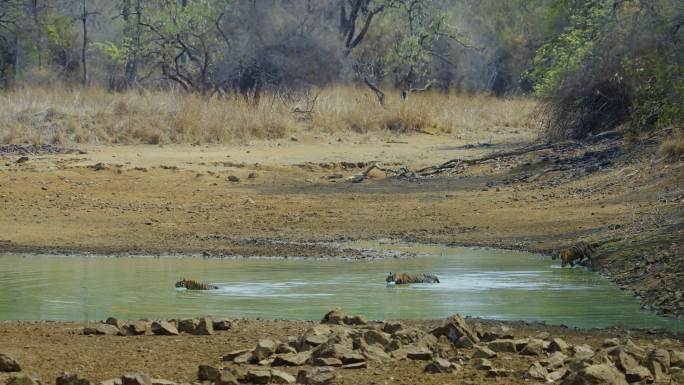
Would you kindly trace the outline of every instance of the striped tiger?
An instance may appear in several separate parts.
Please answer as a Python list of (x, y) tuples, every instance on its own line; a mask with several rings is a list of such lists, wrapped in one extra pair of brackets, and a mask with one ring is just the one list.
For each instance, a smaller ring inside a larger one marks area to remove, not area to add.
[(218, 289), (218, 286), (204, 283), (193, 280), (180, 279), (182, 280), (176, 282), (175, 287), (178, 288), (184, 288), (188, 290), (214, 290)]
[(559, 251), (559, 256), (561, 260), (562, 267), (565, 267), (569, 265), (572, 267), (576, 264), (582, 263), (585, 259), (590, 260), (592, 255), (596, 248), (600, 247), (600, 243), (596, 242), (590, 243), (580, 242), (570, 247)]
[(386, 283), (404, 284), (417, 283), (440, 283), (440, 282), (437, 276), (433, 274), (426, 274), (422, 273), (418, 274), (394, 273), (390, 272), (386, 279)]

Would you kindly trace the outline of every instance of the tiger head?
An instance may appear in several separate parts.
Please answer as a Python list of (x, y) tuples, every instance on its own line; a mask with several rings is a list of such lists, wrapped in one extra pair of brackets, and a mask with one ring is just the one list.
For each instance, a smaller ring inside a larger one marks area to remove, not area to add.
[(571, 261), (574, 257), (574, 253), (573, 253), (572, 249), (565, 249), (559, 252), (559, 256), (561, 260), (562, 267), (565, 267), (569, 265)]
[(394, 282), (396, 281), (396, 273), (394, 273), (390, 272), (387, 277), (386, 280), (387, 283)]
[(185, 279), (181, 279), (181, 280), (176, 282), (175, 287), (178, 288), (186, 288), (186, 286), (188, 281)]

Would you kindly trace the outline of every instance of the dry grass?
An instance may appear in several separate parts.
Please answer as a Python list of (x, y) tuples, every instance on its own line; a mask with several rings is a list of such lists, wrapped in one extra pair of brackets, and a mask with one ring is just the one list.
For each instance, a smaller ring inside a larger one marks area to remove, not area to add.
[(675, 161), (680, 160), (684, 154), (684, 130), (680, 130), (669, 137), (663, 141), (660, 147), (660, 153), (666, 158)]
[[(404, 132), (422, 131), (457, 135), (483, 141), (500, 129), (529, 129), (533, 125), (529, 118), (535, 103), (525, 98), (502, 99), (486, 96), (465, 96), (430, 93), (412, 95), (409, 101), (401, 103), (396, 92), (388, 93), (388, 108), (382, 108), (371, 92), (364, 88), (337, 86), (310, 93), (268, 94), (262, 96), (256, 105), (237, 95), (209, 98), (173, 92), (135, 91), (124, 93), (112, 93), (96, 88), (75, 90), (30, 88), (11, 91), (0, 94), (0, 141), (7, 143), (57, 144), (92, 143), (98, 144), (175, 143), (232, 143), (258, 139), (282, 138), (301, 132), (345, 133)], [(312, 113), (292, 112), (297, 109), (306, 111), (311, 109), (312, 94), (318, 94)]]

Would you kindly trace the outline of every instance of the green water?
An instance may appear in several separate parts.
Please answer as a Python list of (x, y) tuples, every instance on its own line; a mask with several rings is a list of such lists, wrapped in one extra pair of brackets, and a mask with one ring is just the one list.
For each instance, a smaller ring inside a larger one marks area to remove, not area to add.
[[(596, 274), (580, 269), (559, 269), (556, 261), (526, 253), (477, 248), (370, 244), (374, 247), (391, 248), (421, 253), (417, 258), (353, 262), (340, 260), (264, 259), (126, 258), (0, 255), (0, 320), (94, 320), (114, 316), (126, 319), (183, 317), (203, 315), (256, 318), (317, 320), (329, 309), (340, 306), (348, 312), (365, 314), (369, 319), (432, 319), (445, 317), (453, 313), (489, 318), (518, 320), (541, 320), (554, 324), (583, 327), (600, 327), (621, 324), (628, 327), (665, 328), (675, 331), (684, 331), (684, 323), (641, 311), (636, 300)], [(388, 271), (435, 272), (441, 280), (441, 284), (404, 287), (386, 286), (384, 279)], [(174, 282), (182, 277), (218, 284), (220, 290), (197, 292), (175, 290)], [(369, 244), (355, 244), (366, 248)]]

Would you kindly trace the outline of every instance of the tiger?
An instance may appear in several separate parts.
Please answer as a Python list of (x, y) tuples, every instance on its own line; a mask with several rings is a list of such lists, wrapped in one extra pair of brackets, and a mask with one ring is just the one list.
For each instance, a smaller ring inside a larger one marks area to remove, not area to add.
[(440, 283), (440, 282), (437, 276), (433, 274), (429, 274), (421, 273), (417, 274), (395, 273), (390, 272), (386, 279), (386, 283), (404, 284), (417, 283)]
[(182, 280), (176, 282), (175, 287), (178, 288), (184, 288), (188, 290), (214, 290), (218, 289), (218, 286), (204, 283), (193, 280), (180, 279)]
[(584, 242), (580, 242), (570, 247), (559, 251), (559, 256), (561, 260), (562, 267), (565, 267), (569, 265), (573, 267), (577, 264), (583, 263), (585, 259), (590, 261), (592, 253), (601, 245), (597, 242), (589, 243)]

